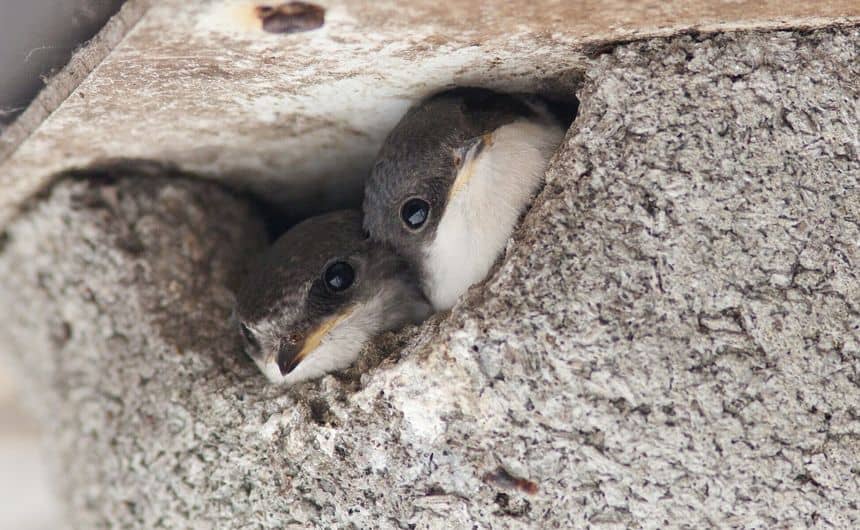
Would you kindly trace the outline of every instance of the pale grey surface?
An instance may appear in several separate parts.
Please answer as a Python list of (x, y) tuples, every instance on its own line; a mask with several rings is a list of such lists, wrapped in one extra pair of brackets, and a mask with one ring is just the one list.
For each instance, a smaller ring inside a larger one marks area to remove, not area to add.
[(13, 388), (9, 382), (0, 377), (0, 471), (0, 528), (20, 530), (57, 530), (61, 528), (60, 504), (51, 485), (57, 481), (48, 468), (44, 448), (39, 435), (39, 431), (33, 419), (22, 411), (11, 393)]
[(857, 527), (860, 521), (857, 457), (860, 447), (860, 280), (859, 64), (860, 29), (804, 33), (755, 33), (705, 38), (685, 37), (627, 45), (591, 63), (581, 95), (581, 114), (549, 171), (547, 187), (517, 233), (506, 261), (492, 279), (451, 312), (405, 334), (404, 358), (372, 370), (357, 383), (349, 373), (286, 392), (269, 387), (241, 357), (226, 322), (229, 306), (225, 280), (260, 232), (240, 203), (201, 183), (168, 185), (157, 179), (93, 191), (66, 185), (13, 224), (0, 263), (0, 298), (0, 345), (13, 345), (66, 468), (63, 478), (79, 526), (272, 527), (291, 526), (478, 527)]
[[(23, 111), (45, 84), (70, 58), (75, 50), (94, 35), (125, 0), (0, 0), (0, 134)], [(59, 528), (57, 504), (50, 486), (51, 481), (45, 469), (41, 445), (32, 419), (21, 413), (15, 387), (7, 378), (0, 364), (0, 474), (0, 528), (27, 530)], [(61, 80), (57, 79), (51, 90), (57, 91)], [(0, 146), (0, 159), (4, 149)], [(89, 53), (98, 53), (92, 48)]]
[(54, 71), (67, 63), (73, 52), (81, 43), (91, 38), (119, 8), (125, 0), (0, 0), (0, 130), (24, 109), (43, 86), (45, 81)]

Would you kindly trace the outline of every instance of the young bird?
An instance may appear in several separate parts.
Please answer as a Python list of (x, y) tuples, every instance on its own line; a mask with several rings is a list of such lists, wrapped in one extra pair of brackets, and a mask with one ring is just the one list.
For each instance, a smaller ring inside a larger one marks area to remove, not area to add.
[(289, 385), (321, 376), (328, 372), (348, 367), (356, 358), (364, 343), (378, 333), (425, 320), (432, 310), (421, 291), (415, 274), (406, 262), (383, 244), (370, 241), (363, 233), (361, 215), (358, 211), (344, 210), (307, 219), (290, 229), (256, 260), (237, 295), (236, 315), (247, 353), (271, 382)]
[(384, 142), (365, 187), (364, 205), (365, 227), (374, 240), (389, 244), (416, 266), (423, 290), (436, 310), (449, 309), (472, 284), (483, 280), (504, 248), (517, 220), (540, 185), (549, 160), (561, 141), (565, 131), (561, 124), (537, 101), (475, 88), (459, 88), (433, 96), (408, 111)]

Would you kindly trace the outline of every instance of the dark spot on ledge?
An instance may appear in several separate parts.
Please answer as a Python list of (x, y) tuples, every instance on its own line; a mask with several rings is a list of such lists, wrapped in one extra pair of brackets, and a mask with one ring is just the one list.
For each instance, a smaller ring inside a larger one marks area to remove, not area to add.
[(485, 474), (483, 480), (498, 487), (509, 489), (517, 489), (531, 495), (536, 494), (538, 490), (538, 486), (535, 482), (522, 478), (514, 476), (502, 467), (498, 467), (496, 471)]
[(324, 25), (325, 8), (311, 3), (294, 1), (272, 6), (264, 5), (255, 8), (256, 16), (262, 20), (262, 30), (272, 33), (297, 33), (317, 29)]
[(531, 505), (526, 499), (513, 499), (506, 493), (499, 492), (495, 498), (495, 502), (499, 509), (499, 513), (509, 516), (516, 517), (521, 517), (527, 515), (531, 510)]

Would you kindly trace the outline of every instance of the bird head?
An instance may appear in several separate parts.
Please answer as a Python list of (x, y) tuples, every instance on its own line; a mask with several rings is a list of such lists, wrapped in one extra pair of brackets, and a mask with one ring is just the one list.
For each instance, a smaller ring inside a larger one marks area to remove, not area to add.
[(418, 272), (426, 292), (431, 291), (428, 278), (433, 275), (426, 260), (428, 250), (436, 239), (441, 221), (473, 177), (482, 157), (494, 143), (494, 134), (500, 127), (526, 117), (534, 116), (536, 112), (519, 98), (478, 88), (462, 88), (440, 93), (411, 108), (387, 137), (379, 153), (365, 186), (364, 207), (364, 226), (374, 240), (388, 244), (411, 262)]
[(271, 382), (290, 384), (317, 377), (331, 371), (345, 368), (354, 361), (366, 341), (380, 332), (423, 320), (431, 310), (421, 292), (415, 274), (406, 262), (384, 245), (368, 240), (363, 231), (360, 211), (344, 210), (306, 219), (289, 230), (253, 263), (237, 295), (236, 316), (246, 352)]

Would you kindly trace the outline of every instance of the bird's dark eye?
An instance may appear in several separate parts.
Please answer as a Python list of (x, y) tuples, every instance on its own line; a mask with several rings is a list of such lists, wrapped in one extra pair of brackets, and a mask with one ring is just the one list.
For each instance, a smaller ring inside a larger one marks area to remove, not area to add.
[(352, 266), (347, 263), (342, 261), (338, 261), (333, 263), (326, 268), (323, 274), (323, 278), (327, 289), (333, 292), (340, 292), (344, 291), (353, 285), (355, 278), (355, 272)]
[(412, 230), (418, 230), (423, 226), (429, 217), (430, 207), (428, 202), (419, 198), (413, 198), (406, 201), (402, 206), (400, 214), (402, 220), (407, 227)]

